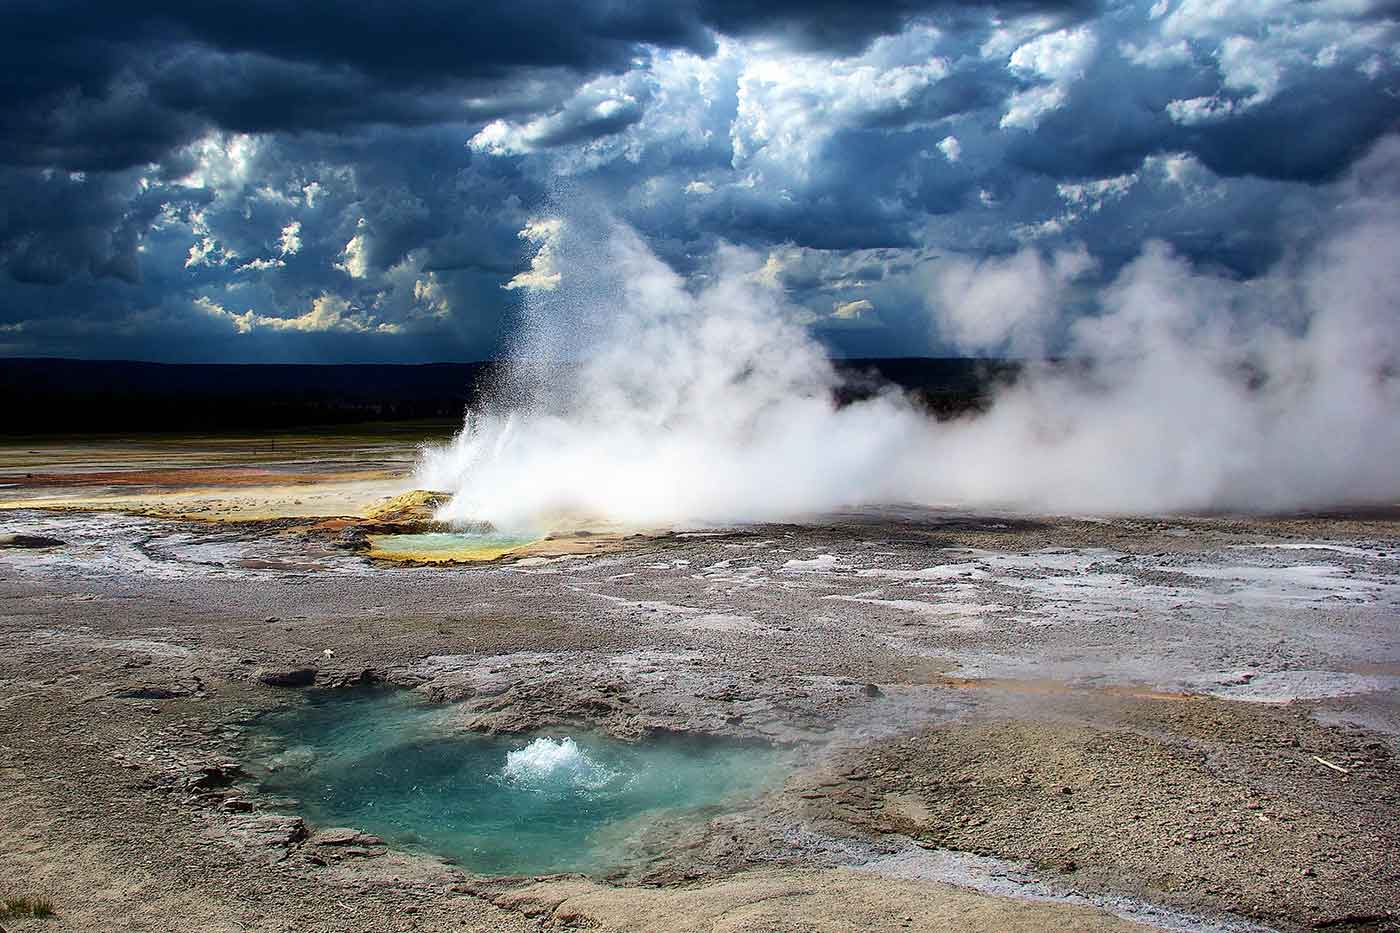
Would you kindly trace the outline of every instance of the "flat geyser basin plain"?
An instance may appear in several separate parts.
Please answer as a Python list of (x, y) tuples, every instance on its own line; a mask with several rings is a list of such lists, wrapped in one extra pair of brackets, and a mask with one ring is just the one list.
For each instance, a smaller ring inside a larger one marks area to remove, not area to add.
[(565, 528), (483, 561), (384, 560), (371, 550), (374, 536), (456, 534), (433, 524), (442, 497), (411, 483), (420, 434), (367, 430), (271, 438), (43, 443), (1, 450), (0, 547), (0, 892), (33, 892), (52, 901), (57, 919), (5, 918), (6, 930), (295, 930), (600, 929), (1393, 930), (1400, 901), (1400, 632), (1400, 520), (1389, 510), (1279, 516), (1056, 516), (886, 507), (819, 516), (802, 523), (664, 530)]
[(396, 844), (431, 851), (475, 872), (518, 875), (565, 871), (608, 872), (638, 858), (638, 832), (662, 818), (691, 823), (731, 798), (754, 795), (781, 775), (782, 756), (767, 746), (671, 736), (640, 742), (623, 742), (596, 735), (545, 735), (510, 738), (480, 736), (454, 728), (454, 709), (392, 691), (342, 691), (312, 694), (307, 703), (268, 714), (257, 725), (271, 757), (259, 761), (263, 790), (295, 798), (308, 817), (323, 825), (354, 825)]

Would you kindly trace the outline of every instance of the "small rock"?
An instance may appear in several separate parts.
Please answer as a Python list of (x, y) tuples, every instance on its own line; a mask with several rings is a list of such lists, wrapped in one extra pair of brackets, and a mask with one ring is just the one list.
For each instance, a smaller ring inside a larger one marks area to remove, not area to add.
[(32, 549), (39, 549), (63, 546), (65, 542), (59, 539), (44, 536), (21, 534), (0, 534), (0, 547)]
[(872, 698), (882, 696), (883, 694), (880, 688), (876, 685), (872, 683), (866, 683), (862, 689), (862, 693), (867, 697), (871, 697)]
[(296, 668), (264, 668), (257, 671), (255, 675), (257, 682), (270, 686), (295, 688), (311, 686), (315, 682), (318, 672), (315, 668), (305, 667)]
[(252, 845), (285, 847), (306, 837), (306, 827), (300, 817), (270, 814), (253, 819), (234, 828), (234, 834)]
[(227, 787), (237, 778), (245, 776), (245, 773), (236, 762), (226, 762), (222, 763), (198, 765), (186, 772), (185, 783), (186, 788), (192, 791)]
[(361, 832), (353, 828), (347, 827), (333, 827), (320, 830), (309, 837), (310, 844), (325, 846), (349, 846), (360, 847), (379, 846), (384, 844), (383, 838), (370, 834)]
[(382, 850), (377, 851), (372, 849), (361, 846), (346, 846), (335, 849), (339, 854), (346, 857), (352, 857), (367, 858), (382, 854)]

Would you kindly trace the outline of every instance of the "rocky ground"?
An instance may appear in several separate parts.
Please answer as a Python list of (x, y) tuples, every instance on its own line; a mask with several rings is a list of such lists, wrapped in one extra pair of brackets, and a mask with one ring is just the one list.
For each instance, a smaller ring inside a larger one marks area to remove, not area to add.
[[(808, 524), (610, 538), (604, 548), (558, 547), (471, 566), (405, 567), (366, 559), (351, 532), (367, 519), (192, 522), (143, 514), (16, 510), (2, 515), (0, 554), (0, 897), (47, 897), (55, 916), (0, 915), (0, 928), (22, 930), (807, 929), (1301, 929), (1400, 930), (1400, 521), (1387, 514), (1282, 518), (1070, 519), (887, 510), (830, 517)], [(587, 726), (632, 739), (677, 731), (793, 744), (802, 762), (776, 791), (698, 825), (657, 822), (639, 842), (639, 858), (608, 878), (482, 879), (349, 827), (312, 826), (255, 790), (247, 725), (260, 711), (296, 702), (304, 691), (371, 683), (396, 686), (454, 706), (462, 728), (518, 734), (549, 726)]]

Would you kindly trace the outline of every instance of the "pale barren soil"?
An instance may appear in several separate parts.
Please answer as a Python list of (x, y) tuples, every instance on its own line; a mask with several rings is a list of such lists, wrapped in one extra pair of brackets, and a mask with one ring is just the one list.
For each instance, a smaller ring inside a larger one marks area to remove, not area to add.
[[(195, 440), (5, 449), (0, 463), (0, 661), (0, 897), (47, 897), (55, 916), (4, 915), (0, 927), (17, 930), (878, 929), (1400, 929), (1400, 521), (1384, 512), (1332, 516), (1079, 519), (890, 509), (821, 517), (804, 524), (679, 532), (573, 528), (490, 562), (435, 567), (370, 560), (366, 535), (429, 528), (430, 498), (387, 499), (409, 490), (413, 439), (365, 436), (201, 445)], [(369, 683), (413, 689), (456, 710), (463, 728), (513, 734), (563, 725), (634, 739), (674, 732), (788, 743), (799, 762), (775, 791), (697, 823), (656, 822), (636, 839), (637, 858), (606, 878), (476, 878), (425, 853), (307, 822), (256, 790), (248, 725), (259, 712), (299, 702), (304, 692)]]

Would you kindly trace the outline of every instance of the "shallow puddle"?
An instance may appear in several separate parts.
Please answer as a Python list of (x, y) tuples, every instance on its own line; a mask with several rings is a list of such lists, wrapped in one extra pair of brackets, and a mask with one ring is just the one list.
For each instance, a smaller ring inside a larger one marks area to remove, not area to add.
[(369, 535), (370, 556), (385, 559), (433, 562), (493, 560), (519, 548), (534, 542), (535, 538), (492, 533), (482, 534), (442, 532), (409, 534)]
[(308, 695), (304, 704), (263, 717), (256, 728), (263, 754), (260, 777), (264, 791), (298, 799), (298, 811), (317, 827), (348, 826), (380, 835), (393, 845), (428, 850), (477, 873), (532, 874), (566, 871), (601, 873), (643, 855), (637, 848), (638, 833), (660, 818), (703, 820), (719, 806), (753, 796), (782, 779), (788, 754), (762, 746), (677, 739), (627, 743), (577, 731), (509, 738), (490, 738), (456, 730), (454, 708), (423, 703), (412, 695), (394, 691), (358, 691)]

